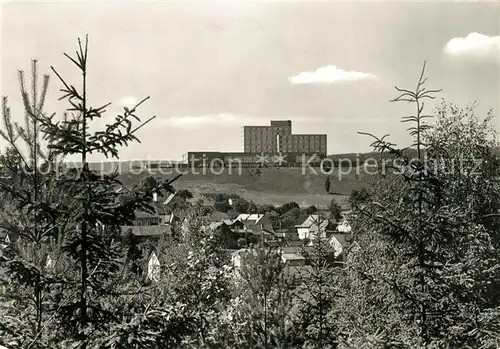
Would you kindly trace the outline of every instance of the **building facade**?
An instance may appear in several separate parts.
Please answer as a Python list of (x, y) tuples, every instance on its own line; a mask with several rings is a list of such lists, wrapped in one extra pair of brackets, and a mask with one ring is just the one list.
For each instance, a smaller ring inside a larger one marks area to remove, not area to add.
[(292, 134), (292, 124), (291, 120), (272, 120), (269, 126), (243, 126), (243, 141), (245, 153), (290, 153), (309, 154), (314, 153), (320, 155), (327, 155), (327, 134)]
[(326, 156), (315, 153), (292, 153), (280, 154), (276, 152), (246, 153), (248, 152), (207, 152), (200, 151), (196, 152), (189, 152), (183, 155), (181, 163), (183, 166), (206, 167), (230, 167), (237, 168), (241, 166), (246, 167), (257, 167), (270, 166), (281, 167), (298, 166), (306, 163), (312, 166), (319, 166), (320, 162)]

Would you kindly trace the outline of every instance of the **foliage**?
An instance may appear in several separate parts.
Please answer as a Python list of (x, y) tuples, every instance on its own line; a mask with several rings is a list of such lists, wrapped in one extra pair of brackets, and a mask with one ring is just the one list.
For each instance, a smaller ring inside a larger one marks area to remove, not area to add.
[[(327, 238), (321, 236), (317, 236), (310, 241), (312, 248), (310, 249), (303, 248), (302, 254), (309, 262), (310, 269), (302, 272), (301, 277), (302, 281), (295, 292), (296, 297), (298, 298), (297, 307), (297, 313), (294, 319), (295, 326), (304, 342), (305, 347), (310, 348), (336, 348), (339, 334), (339, 329), (337, 317), (338, 308), (337, 303), (340, 293), (337, 283), (338, 271), (333, 267), (335, 264), (335, 256)], [(323, 217), (319, 217), (313, 223), (320, 231), (320, 224)]]
[[(87, 97), (87, 42), (80, 43), (76, 58), (67, 56), (83, 75), (81, 91), (65, 80), (53, 69), (62, 84), (63, 98), (70, 104), (63, 121), (58, 121), (42, 109), (49, 78), (45, 77), (39, 94), (35, 61), (32, 91), (26, 91), (23, 73), (19, 73), (25, 112), (24, 126), (14, 123), (5, 98), (2, 107), (4, 127), (0, 135), (9, 146), (0, 158), (0, 344), (19, 348), (242, 348), (406, 348), (410, 349), (497, 348), (500, 342), (500, 233), (500, 210), (499, 160), (493, 151), (497, 145), (490, 112), (484, 119), (477, 116), (473, 105), (461, 108), (446, 101), (437, 106), (433, 125), (425, 123), (424, 100), (434, 98), (435, 91), (425, 89), (424, 69), (415, 91), (400, 89), (396, 101), (411, 102), (417, 111), (402, 120), (412, 124), (408, 130), (414, 143), (404, 150), (377, 136), (373, 145), (385, 167), (370, 188), (351, 192), (353, 240), (338, 256), (328, 238), (313, 236), (302, 247), (306, 265), (285, 264), (282, 254), (285, 247), (268, 246), (252, 247), (259, 242), (250, 237), (230, 236), (241, 250), (232, 255), (224, 249), (227, 239), (224, 229), (211, 229), (206, 216), (212, 209), (199, 201), (191, 205), (192, 192), (180, 189), (166, 210), (182, 212), (183, 223), (175, 226), (174, 235), (154, 240), (140, 239), (129, 230), (122, 234), (122, 226), (133, 224), (136, 211), (159, 212), (164, 206), (152, 201), (153, 193), (162, 198), (174, 192), (171, 182), (147, 176), (130, 192), (116, 191), (122, 185), (115, 174), (92, 173), (88, 165), (88, 156), (95, 153), (118, 158), (119, 148), (137, 140), (135, 134), (142, 125), (135, 114), (137, 106), (127, 109), (102, 131), (90, 132), (89, 123), (104, 116), (106, 106), (92, 108)], [(258, 205), (234, 194), (213, 193), (216, 209), (231, 213), (266, 213), (275, 227), (293, 227), (318, 211), (314, 205), (303, 210), (294, 201), (278, 207)], [(153, 250), (161, 264), (159, 279), (149, 280), (144, 273)], [(74, 168), (63, 167), (61, 161), (68, 155), (79, 155), (82, 166)], [(334, 199), (327, 209), (334, 218), (340, 219), (340, 207)], [(4, 242), (7, 233), (12, 242)]]
[[(355, 209), (356, 220), (355, 225), (359, 250), (350, 257), (347, 292), (352, 292), (359, 297), (346, 299), (344, 331), (348, 334), (346, 342), (355, 347), (385, 348), (389, 345), (396, 347), (423, 348), (479, 348), (486, 342), (499, 337), (493, 323), (488, 330), (474, 320), (491, 311), (492, 304), (484, 298), (489, 279), (497, 273), (498, 259), (491, 259), (494, 253), (491, 238), (483, 225), (474, 220), (469, 203), (454, 198), (453, 180), (435, 167), (439, 146), (429, 147), (424, 157), (425, 135), (432, 128), (423, 121), (429, 116), (423, 114), (425, 99), (432, 98), (436, 90), (426, 90), (423, 70), (415, 91), (400, 89), (401, 95), (394, 100), (413, 103), (416, 107), (416, 114), (402, 119), (413, 124), (408, 130), (413, 139), (413, 151), (398, 149), (383, 138), (375, 137), (374, 148), (398, 159), (390, 164), (391, 171), (381, 174), (372, 191), (373, 195), (366, 205)], [(376, 319), (368, 314), (375, 309), (379, 315)]]
[(288, 212), (293, 209), (298, 209), (301, 207), (295, 202), (289, 202), (291, 203), (287, 203), (281, 206), (276, 208), (276, 210), (279, 214), (283, 214)]
[(306, 216), (299, 208), (293, 208), (288, 211), (280, 216), (279, 221), (278, 221), (282, 228), (286, 228), (293, 227), (298, 224), (305, 220)]
[(151, 192), (167, 189), (168, 183), (133, 194), (128, 200), (120, 201), (119, 195), (114, 189), (121, 186), (115, 174), (107, 175), (93, 173), (88, 167), (87, 156), (92, 153), (100, 153), (106, 156), (118, 157), (118, 148), (131, 142), (137, 140), (131, 119), (139, 120), (135, 113), (136, 107), (131, 109), (125, 108), (124, 114), (117, 116), (115, 123), (106, 126), (105, 131), (89, 132), (89, 122), (102, 117), (107, 105), (96, 108), (89, 106), (87, 95), (87, 40), (83, 46), (80, 40), (76, 58), (67, 57), (77, 66), (82, 75), (82, 91), (78, 90), (63, 79), (53, 67), (52, 69), (63, 85), (61, 99), (66, 99), (70, 105), (63, 121), (56, 121), (53, 115), (48, 115), (38, 110), (29, 113), (48, 143), (48, 148), (54, 156), (81, 155), (81, 168), (70, 169), (61, 174), (57, 181), (57, 188), (65, 193), (54, 207), (44, 208), (44, 212), (55, 211), (56, 223), (69, 221), (62, 235), (61, 250), (71, 263), (71, 272), (64, 273), (64, 279), (58, 288), (58, 303), (56, 321), (61, 331), (54, 332), (59, 336), (64, 336), (85, 347), (92, 342), (92, 333), (102, 331), (106, 324), (113, 321), (115, 317), (103, 300), (115, 293), (113, 286), (114, 278), (119, 268), (119, 252), (117, 242), (113, 239), (120, 233), (120, 225), (128, 225), (134, 217), (134, 210), (139, 207), (150, 209)]
[(341, 214), (342, 210), (341, 206), (337, 203), (335, 199), (332, 199), (329, 204), (328, 207), (328, 211), (332, 216), (332, 217), (338, 221), (342, 220), (341, 219)]
[(351, 194), (349, 199), (349, 203), (352, 207), (356, 207), (359, 205), (366, 203), (370, 198), (370, 193), (368, 189), (364, 188), (363, 188), (358, 191), (359, 190), (353, 190)]
[(305, 214), (310, 215), (317, 213), (318, 210), (316, 206), (312, 205), (310, 206), (306, 209), (304, 210)]
[(186, 200), (192, 199), (193, 197), (193, 195), (189, 190), (185, 189), (180, 189), (182, 190), (178, 190), (176, 196)]
[(295, 340), (290, 317), (293, 304), (293, 298), (291, 282), (286, 273), (286, 267), (281, 259), (280, 252), (276, 250), (264, 248), (255, 248), (242, 257), (241, 266), (236, 272), (233, 298), (227, 310), (229, 319), (229, 330), (232, 334), (230, 344), (235, 347), (249, 346), (253, 348), (290, 348)]
[[(12, 121), (10, 109), (4, 96), (2, 106), (4, 130), (0, 130), (0, 136), (9, 146), (0, 158), (0, 165), (3, 175), (0, 181), (0, 200), (4, 201), (0, 218), (0, 232), (5, 232), (13, 242), (0, 251), (0, 281), (3, 285), (0, 295), (6, 302), (0, 322), (0, 336), (11, 345), (32, 345), (36, 340), (38, 348), (48, 345), (50, 334), (52, 309), (54, 301), (50, 293), (51, 286), (60, 282), (46, 267), (47, 261), (51, 254), (54, 259), (60, 251), (60, 237), (68, 222), (58, 218), (56, 214), (62, 192), (56, 185), (61, 165), (52, 152), (41, 147), (39, 131), (35, 116), (43, 112), (49, 80), (48, 75), (44, 75), (41, 91), (39, 91), (37, 61), (33, 59), (31, 91), (26, 90), (24, 72), (19, 70), (19, 78), (25, 116), (24, 127)], [(8, 319), (17, 319), (14, 323)]]

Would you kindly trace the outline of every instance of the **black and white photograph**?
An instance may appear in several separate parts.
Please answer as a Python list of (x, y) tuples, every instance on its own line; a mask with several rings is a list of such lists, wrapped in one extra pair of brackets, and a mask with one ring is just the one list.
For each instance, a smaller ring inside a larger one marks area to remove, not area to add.
[(500, 2), (472, 0), (375, 1), (295, 0), (72, 0), (0, 0), (0, 349), (500, 349)]

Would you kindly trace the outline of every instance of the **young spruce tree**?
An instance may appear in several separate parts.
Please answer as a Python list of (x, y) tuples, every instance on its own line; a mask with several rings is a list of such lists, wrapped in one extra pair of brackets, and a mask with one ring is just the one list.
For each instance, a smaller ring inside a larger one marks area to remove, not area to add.
[(491, 239), (483, 225), (471, 219), (471, 204), (453, 198), (454, 193), (447, 184), (447, 178), (435, 165), (438, 159), (434, 157), (435, 152), (425, 141), (425, 135), (432, 127), (425, 123), (424, 100), (434, 98), (433, 94), (440, 91), (425, 89), (424, 66), (415, 91), (396, 88), (402, 94), (394, 100), (412, 103), (416, 110), (414, 115), (403, 118), (403, 122), (413, 123), (408, 130), (414, 141), (410, 148), (400, 149), (384, 139), (373, 136), (375, 149), (393, 156), (392, 160), (383, 164), (386, 168), (380, 175), (367, 203), (356, 208), (355, 237), (359, 247), (348, 262), (348, 280), (353, 294), (359, 296), (347, 299), (344, 311), (346, 320), (344, 330), (349, 334), (345, 344), (359, 348), (492, 348), (489, 338), (499, 338), (492, 322), (487, 323), (492, 311), (479, 302), (473, 294), (487, 287), (485, 277), (498, 267), (498, 261), (491, 260)]
[(145, 98), (132, 108), (124, 107), (124, 113), (115, 117), (115, 121), (109, 124), (101, 131), (91, 132), (89, 128), (92, 121), (104, 117), (105, 108), (110, 104), (95, 108), (89, 103), (88, 74), (88, 37), (82, 45), (81, 40), (75, 57), (64, 54), (78, 69), (81, 74), (81, 90), (69, 83), (52, 67), (51, 68), (62, 84), (62, 96), (70, 105), (63, 121), (56, 121), (53, 115), (35, 115), (40, 130), (54, 154), (63, 156), (76, 155), (80, 157), (81, 166), (66, 171), (57, 183), (66, 193), (63, 199), (64, 205), (58, 211), (62, 216), (67, 215), (72, 223), (71, 228), (64, 232), (64, 251), (75, 263), (76, 272), (66, 275), (66, 281), (58, 309), (58, 316), (61, 338), (67, 338), (69, 342), (77, 342), (81, 348), (91, 347), (93, 340), (101, 336), (106, 332), (108, 324), (119, 319), (111, 310), (113, 306), (103, 301), (115, 292), (113, 279), (119, 266), (119, 252), (115, 238), (121, 231), (120, 225), (129, 225), (137, 208), (151, 209), (152, 191), (161, 191), (170, 185), (167, 183), (160, 183), (157, 188), (131, 194), (126, 200), (120, 200), (120, 194), (116, 190), (121, 184), (117, 178), (118, 173), (109, 174), (93, 172), (89, 166), (89, 154), (100, 154), (106, 157), (118, 158), (120, 147), (138, 140), (135, 135), (136, 131), (145, 124), (133, 126), (141, 121), (136, 115), (136, 109), (150, 97)]
[(21, 95), (25, 112), (24, 127), (12, 120), (6, 97), (3, 97), (2, 106), (4, 130), (0, 130), (0, 137), (7, 143), (7, 148), (0, 160), (3, 175), (0, 181), (0, 196), (3, 203), (0, 215), (0, 231), (5, 232), (11, 241), (0, 253), (1, 280), (4, 284), (2, 295), (6, 303), (5, 313), (0, 320), (0, 336), (10, 345), (20, 346), (43, 347), (48, 346), (55, 328), (50, 324), (54, 303), (50, 291), (53, 285), (59, 282), (60, 278), (51, 271), (48, 261), (58, 255), (60, 242), (58, 238), (66, 222), (57, 218), (55, 211), (62, 193), (57, 186), (57, 172), (61, 167), (60, 159), (56, 158), (55, 153), (40, 144), (40, 133), (36, 117), (43, 112), (50, 76), (44, 75), (41, 87), (38, 80), (38, 62), (32, 60), (31, 90), (27, 90), (24, 71), (19, 71)]

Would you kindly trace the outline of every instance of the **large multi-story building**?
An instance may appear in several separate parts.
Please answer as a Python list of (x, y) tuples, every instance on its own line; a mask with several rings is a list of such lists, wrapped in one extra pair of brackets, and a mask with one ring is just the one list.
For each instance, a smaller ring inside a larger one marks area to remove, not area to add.
[(196, 152), (189, 152), (183, 155), (181, 164), (199, 167), (221, 167), (231, 166), (236, 167), (240, 165), (249, 166), (292, 166), (299, 165), (305, 162), (314, 166), (319, 163), (325, 156), (314, 153), (286, 153), (286, 154), (274, 152), (253, 153), (243, 152), (228, 152), (198, 151)]
[(327, 134), (292, 134), (292, 124), (291, 120), (272, 120), (269, 126), (243, 126), (243, 140), (245, 153), (315, 153), (319, 155), (327, 155)]
[(318, 164), (327, 154), (327, 134), (292, 134), (292, 122), (289, 120), (272, 120), (269, 126), (243, 126), (243, 152), (228, 152), (206, 151), (191, 152), (184, 154), (181, 163), (185, 165), (190, 164), (197, 166), (228, 166), (232, 164), (239, 163), (251, 166), (294, 166), (304, 162)]

